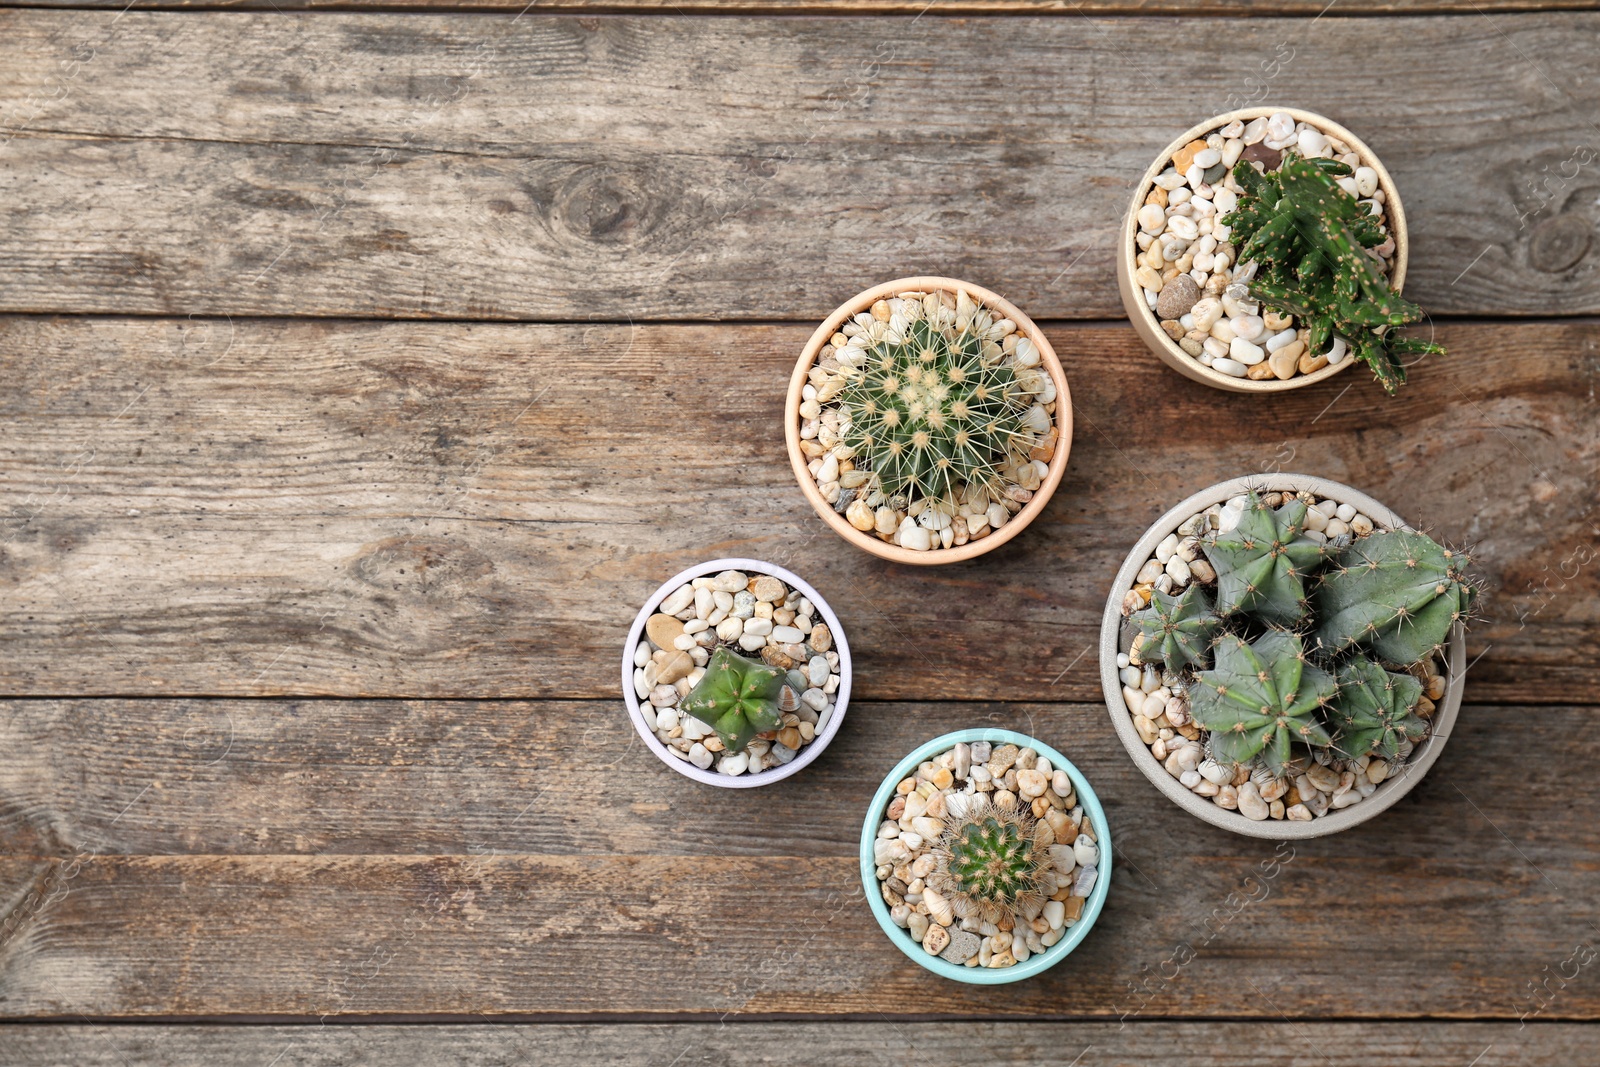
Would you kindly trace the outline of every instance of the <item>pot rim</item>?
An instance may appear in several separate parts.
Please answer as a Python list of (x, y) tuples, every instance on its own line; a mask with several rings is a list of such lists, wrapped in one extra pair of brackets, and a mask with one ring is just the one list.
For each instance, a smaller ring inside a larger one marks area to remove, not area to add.
[[(767, 562), (748, 558), (722, 558), (691, 566), (662, 584), (645, 602), (630, 628), (622, 656), (622, 691), (635, 729), (658, 759), (673, 769), (700, 783), (726, 788), (753, 788), (772, 784), (794, 775), (814, 761), (836, 736), (847, 710), (853, 673), (848, 641), (844, 630), (832, 608), (816, 589), (787, 569)], [(634, 691), (634, 651), (643, 636), (645, 623), (667, 596), (696, 577), (715, 574), (725, 570), (738, 570), (776, 577), (803, 594), (816, 607), (833, 636), (834, 649), (838, 652), (840, 685), (834, 696), (835, 710), (823, 732), (801, 750), (791, 763), (753, 774), (727, 775), (713, 769), (702, 769), (687, 761), (670, 755), (642, 717), (641, 702)]]
[[(1065, 473), (1071, 446), (1073, 422), (1070, 392), (1064, 370), (1051, 344), (1034, 321), (1009, 300), (984, 287), (949, 277), (922, 275), (891, 280), (868, 288), (838, 306), (815, 330), (804, 347), (790, 379), (785, 406), (785, 440), (791, 466), (808, 503), (830, 528), (855, 547), (893, 562), (917, 565), (933, 565), (963, 561), (1000, 547), (1031, 524), (1049, 502)], [(905, 290), (964, 290), (984, 306), (1009, 318), (1033, 341), (1041, 353), (1041, 366), (1049, 373), (1057, 391), (1055, 421), (1059, 439), (1047, 473), (1030, 501), (997, 530), (965, 545), (920, 552), (887, 543), (856, 529), (826, 501), (807, 467), (806, 457), (800, 449), (800, 406), (807, 375), (822, 348), (847, 319), (879, 300)]]
[[(863, 824), (859, 860), (863, 888), (875, 919), (891, 942), (910, 959), (939, 976), (968, 984), (998, 985), (1027, 979), (1059, 963), (1082, 942), (1095, 922), (1109, 893), (1113, 852), (1108, 824), (1096, 793), (1076, 766), (1057, 750), (1024, 733), (996, 728), (975, 728), (946, 733), (915, 748), (895, 766), (875, 792)], [(1078, 920), (1055, 945), (1027, 960), (1006, 968), (965, 967), (929, 954), (891, 919), (876, 878), (873, 845), (881, 818), (900, 780), (913, 774), (920, 763), (951, 748), (958, 742), (986, 741), (1031, 747), (1068, 773), (1086, 816), (1092, 820), (1099, 852), (1096, 883)]]
[(1300, 388), (1325, 380), (1358, 362), (1353, 356), (1307, 375), (1299, 374), (1285, 381), (1274, 378), (1259, 381), (1226, 375), (1202, 364), (1182, 350), (1163, 330), (1133, 279), (1135, 238), (1138, 228), (1137, 215), (1153, 183), (1178, 149), (1236, 119), (1248, 119), (1284, 112), (1348, 143), (1365, 164), (1377, 173), (1380, 188), (1385, 192), (1385, 210), (1396, 245), (1390, 280), (1392, 290), (1398, 294), (1403, 289), (1409, 253), (1408, 227), (1397, 187), (1381, 160), (1364, 141), (1340, 124), (1320, 114), (1292, 107), (1259, 105), (1227, 111), (1194, 126), (1167, 146), (1149, 167), (1137, 185), (1121, 227), (1116, 262), (1119, 291), (1131, 323), (1144, 342), (1164, 363), (1191, 379), (1227, 391), (1253, 393), (1280, 392)]
[(1201, 820), (1246, 836), (1272, 840), (1302, 840), (1339, 832), (1369, 820), (1392, 806), (1421, 780), (1442, 752), (1455, 723), (1462, 699), (1466, 660), (1463, 624), (1456, 622), (1447, 640), (1445, 696), (1436, 708), (1428, 735), (1397, 774), (1378, 785), (1377, 791), (1359, 803), (1303, 823), (1269, 819), (1257, 822), (1193, 793), (1170, 775), (1138, 736), (1122, 697), (1122, 685), (1116, 665), (1122, 619), (1121, 602), (1139, 569), (1150, 558), (1156, 545), (1188, 517), (1253, 488), (1269, 491), (1305, 490), (1350, 504), (1385, 528), (1414, 529), (1384, 504), (1347, 485), (1313, 475), (1283, 473), (1246, 476), (1221, 481), (1186, 498), (1157, 519), (1131, 549), (1116, 576), (1103, 613), (1100, 646), (1101, 679), (1105, 704), (1120, 739), (1139, 769), (1167, 797)]

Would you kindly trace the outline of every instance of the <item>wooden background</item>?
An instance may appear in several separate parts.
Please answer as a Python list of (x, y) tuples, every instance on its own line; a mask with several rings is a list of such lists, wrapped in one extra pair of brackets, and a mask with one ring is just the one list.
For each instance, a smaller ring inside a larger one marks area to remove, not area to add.
[[(729, 2), (449, 0), (48, 1), (0, 6), (0, 1064), (826, 1063), (1562, 1065), (1600, 1061), (1600, 696), (1600, 330), (1600, 15), (1587, 3), (1024, 0)], [(1366, 829), (1298, 846), (1255, 903), (1271, 847), (1188, 819), (1136, 773), (1101, 705), (1093, 643), (1112, 572), (1148, 522), (1188, 492), (1230, 475), (1292, 469), (1349, 481), (1479, 554), (1489, 589), (1457, 735), (1421, 786)], [(1306, 107), (1351, 126), (1383, 157), (1404, 195), (1414, 248), (1408, 287), (1449, 349), (1390, 400), (1361, 371), (1266, 402), (1214, 392), (1163, 369), (1120, 318), (1110, 244), (1134, 179), (1172, 135), (1209, 114), (1256, 101)], [(847, 548), (805, 508), (779, 444), (783, 384), (813, 324), (859, 288), (920, 271), (964, 276), (1005, 293), (1044, 324), (1071, 380), (1078, 429), (1066, 480), (1036, 525), (990, 556), (937, 570), (896, 567)], [(1047, 975), (1000, 990), (944, 984), (894, 951), (873, 923), (856, 881), (855, 838), (870, 792), (902, 753), (936, 733), (980, 724), (1026, 729), (1064, 750), (1097, 785), (1118, 847), (1112, 897), (1085, 945)], [(855, 697), (839, 739), (805, 774), (766, 790), (716, 794), (664, 769), (633, 734), (616, 689), (621, 639), (642, 598), (678, 568), (724, 554), (761, 557), (797, 570), (831, 599), (856, 650)]]

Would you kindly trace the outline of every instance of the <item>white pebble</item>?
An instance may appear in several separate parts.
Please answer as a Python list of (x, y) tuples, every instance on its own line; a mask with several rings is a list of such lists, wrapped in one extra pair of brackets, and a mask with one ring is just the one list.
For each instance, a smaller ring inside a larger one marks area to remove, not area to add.
[(1276, 333), (1266, 342), (1265, 347), (1268, 352), (1275, 352), (1293, 343), (1297, 338), (1297, 332), (1292, 326)]
[(1327, 355), (1329, 365), (1337, 365), (1344, 360), (1347, 352), (1347, 343), (1344, 338), (1335, 336)]
[(1213, 369), (1230, 376), (1242, 378), (1247, 374), (1247, 365), (1230, 358), (1216, 358), (1212, 364)]
[(1265, 350), (1241, 337), (1235, 337), (1230, 344), (1229, 354), (1232, 359), (1248, 367), (1258, 364), (1265, 358)]
[(1166, 217), (1164, 209), (1159, 204), (1146, 204), (1139, 211), (1137, 216), (1141, 229), (1148, 233), (1155, 234), (1161, 233), (1166, 225)]
[(702, 769), (708, 769), (711, 765), (713, 758), (710, 752), (704, 745), (697, 742), (690, 749), (688, 755), (690, 762)]
[(1328, 139), (1320, 131), (1307, 127), (1299, 132), (1298, 139), (1298, 146), (1302, 155), (1308, 158), (1317, 157), (1328, 147)]
[(1222, 154), (1220, 150), (1208, 147), (1195, 154), (1192, 162), (1204, 169), (1208, 169), (1222, 160)]
[(1374, 168), (1362, 166), (1355, 169), (1353, 176), (1359, 195), (1363, 197), (1372, 197), (1378, 187), (1378, 175)]
[(718, 770), (724, 774), (737, 775), (744, 773), (748, 766), (748, 755), (745, 751), (724, 756), (718, 763)]

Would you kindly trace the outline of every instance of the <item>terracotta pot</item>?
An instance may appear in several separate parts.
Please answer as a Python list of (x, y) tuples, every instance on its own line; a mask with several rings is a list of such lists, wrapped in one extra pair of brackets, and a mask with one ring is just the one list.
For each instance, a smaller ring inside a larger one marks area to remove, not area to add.
[[(645, 602), (634, 621), (624, 646), (622, 660), (622, 689), (632, 722), (648, 748), (666, 765), (700, 783), (727, 788), (750, 788), (773, 784), (799, 772), (817, 758), (838, 732), (847, 709), (853, 676), (851, 654), (844, 629), (825, 599), (810, 585), (785, 568), (752, 559), (732, 558), (709, 561), (685, 570), (661, 585)], [(634, 683), (634, 652), (644, 636), (646, 622), (668, 596), (697, 577), (716, 575), (726, 569), (776, 577), (808, 598), (832, 634), (834, 650), (838, 652), (840, 685), (833, 697), (834, 713), (812, 742), (803, 746), (791, 763), (751, 774), (733, 775), (699, 767), (670, 753), (644, 719)]]
[(1306, 474), (1267, 474), (1229, 480), (1212, 486), (1188, 498), (1158, 519), (1132, 548), (1111, 587), (1104, 612), (1100, 645), (1101, 673), (1105, 701), (1117, 733), (1139, 769), (1176, 804), (1206, 822), (1248, 836), (1278, 840), (1297, 840), (1332, 834), (1360, 824), (1386, 810), (1412, 789), (1438, 758), (1456, 721), (1462, 698), (1466, 665), (1464, 627), (1458, 622), (1451, 631), (1442, 654), (1447, 690), (1432, 716), (1430, 736), (1417, 745), (1407, 762), (1363, 801), (1306, 822), (1269, 819), (1257, 822), (1191, 791), (1170, 775), (1139, 737), (1125, 703), (1117, 664), (1123, 624), (1121, 605), (1138, 572), (1161, 541), (1189, 517), (1254, 488), (1263, 492), (1309, 490), (1320, 499), (1330, 498), (1353, 506), (1381, 529), (1410, 529), (1403, 519), (1381, 503), (1345, 485)]
[(1408, 232), (1404, 213), (1394, 181), (1371, 149), (1341, 125), (1317, 114), (1293, 108), (1261, 106), (1230, 111), (1200, 123), (1177, 138), (1161, 152), (1139, 181), (1122, 225), (1116, 259), (1118, 285), (1129, 320), (1145, 344), (1166, 364), (1189, 378), (1225, 391), (1264, 393), (1295, 389), (1326, 380), (1358, 362), (1353, 356), (1309, 374), (1298, 374), (1287, 380), (1237, 378), (1212, 369), (1191, 356), (1163, 331), (1155, 312), (1147, 305), (1142, 287), (1134, 280), (1138, 210), (1143, 206), (1157, 176), (1166, 169), (1173, 155), (1182, 147), (1237, 119), (1246, 120), (1283, 112), (1347, 143), (1365, 165), (1376, 171), (1380, 188), (1385, 194), (1385, 215), (1396, 244), (1389, 284), (1398, 294), (1404, 282), (1408, 256)]
[[(1009, 983), (1032, 977), (1064, 960), (1085, 938), (1099, 916), (1108, 894), (1112, 873), (1112, 847), (1108, 823), (1098, 798), (1082, 773), (1058, 751), (1027, 735), (999, 729), (971, 729), (945, 734), (913, 750), (885, 778), (875, 794), (862, 827), (858, 862), (865, 896), (881, 929), (896, 947), (915, 963), (944, 978), (970, 984), (993, 985)], [(1059, 769), (1067, 771), (1080, 805), (1093, 828), (1099, 853), (1096, 880), (1081, 914), (1062, 939), (1042, 952), (1010, 967), (988, 968), (954, 964), (926, 952), (907, 930), (894, 924), (876, 877), (874, 843), (886, 809), (900, 781), (915, 774), (920, 764), (951, 749), (958, 743), (979, 741), (1033, 748)]]
[[(855, 547), (895, 562), (922, 565), (949, 563), (969, 559), (997, 548), (1018, 534), (1041, 513), (1064, 475), (1072, 438), (1071, 402), (1065, 373), (1048, 340), (1036, 324), (1013, 304), (986, 288), (950, 278), (921, 276), (887, 282), (864, 291), (840, 306), (816, 329), (803, 350), (791, 378), (785, 412), (785, 434), (791, 465), (806, 499), (826, 524)], [(802, 390), (821, 349), (849, 318), (870, 308), (873, 303), (905, 291), (939, 290), (965, 290), (974, 300), (1016, 323), (1019, 330), (1032, 340), (1041, 354), (1041, 366), (1051, 377), (1057, 393), (1055, 417), (1058, 441), (1047, 475), (1026, 505), (997, 530), (964, 545), (921, 552), (888, 543), (856, 529), (826, 501), (809, 471), (808, 460), (800, 448)]]

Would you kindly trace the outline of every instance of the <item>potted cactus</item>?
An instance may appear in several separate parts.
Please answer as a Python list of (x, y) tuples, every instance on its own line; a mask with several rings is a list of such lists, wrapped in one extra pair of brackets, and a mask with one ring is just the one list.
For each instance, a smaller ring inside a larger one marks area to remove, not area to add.
[(1059, 752), (1025, 735), (999, 730), (967, 730), (941, 736), (912, 752), (886, 777), (873, 799), (862, 828), (860, 860), (863, 885), (877, 921), (891, 941), (918, 964), (946, 978), (980, 985), (1024, 979), (1058, 963), (1087, 935), (1108, 894), (1111, 866), (1108, 828), (1099, 802), (1083, 776)]
[(624, 647), (622, 670), (624, 696), (636, 728), (648, 747), (667, 765), (700, 782), (728, 788), (769, 785), (797, 772), (816, 758), (838, 731), (849, 699), (851, 661), (847, 640), (836, 615), (815, 589), (785, 569), (749, 559), (721, 559), (687, 569), (659, 587), (636, 616)]
[(1422, 309), (1399, 296), (1408, 257), (1405, 219), (1393, 182), (1373, 153), (1347, 130), (1321, 116), (1289, 109), (1250, 108), (1215, 117), (1190, 130), (1161, 153), (1140, 184), (1125, 221), (1118, 256), (1119, 288), (1134, 328), (1161, 359), (1191, 378), (1233, 391), (1272, 391), (1299, 387), (1329, 377), (1357, 361), (1365, 363), (1390, 394), (1404, 381), (1408, 364), (1444, 350), (1430, 341), (1398, 335), (1397, 329), (1422, 321)]
[(1253, 836), (1284, 838), (1328, 834), (1375, 815), (1404, 795), (1437, 756), (1460, 704), (1465, 629), (1476, 595), (1468, 556), (1408, 527), (1386, 507), (1346, 486), (1298, 474), (1214, 485), (1162, 516), (1130, 554), (1114, 584), (1102, 630), (1102, 675), (1109, 711), (1126, 746), (1146, 775), (1181, 805), (1210, 822)]
[(793, 468), (806, 498), (830, 527), (859, 548), (898, 562), (929, 564), (967, 559), (1004, 543), (1040, 514), (1065, 470), (1071, 439), (1071, 408), (1065, 375), (1046, 337), (1018, 308), (984, 288), (946, 278), (922, 277), (892, 281), (863, 292), (837, 309), (809, 339), (791, 380), (786, 413), (786, 436)]

